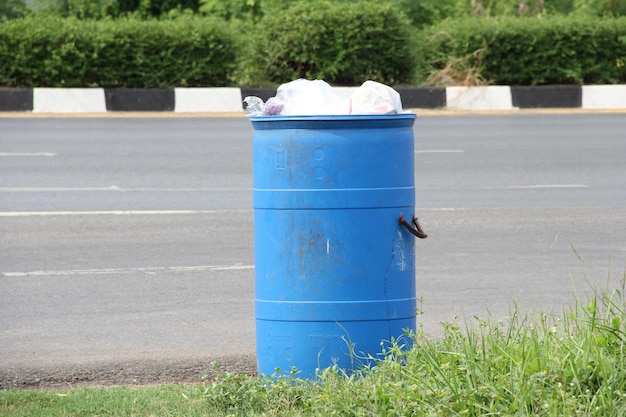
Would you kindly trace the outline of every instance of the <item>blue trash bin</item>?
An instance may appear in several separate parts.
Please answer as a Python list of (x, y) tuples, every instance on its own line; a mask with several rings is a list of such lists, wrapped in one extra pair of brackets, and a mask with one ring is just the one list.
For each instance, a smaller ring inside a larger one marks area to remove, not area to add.
[(348, 372), (370, 365), (392, 339), (397, 339), (416, 327), (415, 264), (415, 236), (420, 233), (401, 218), (413, 216), (415, 202), (413, 114), (393, 115), (307, 116), (262, 116), (250, 118), (254, 128), (253, 149), (256, 350), (259, 375), (288, 374), (295, 368), (300, 378), (313, 379), (319, 370), (335, 365)]

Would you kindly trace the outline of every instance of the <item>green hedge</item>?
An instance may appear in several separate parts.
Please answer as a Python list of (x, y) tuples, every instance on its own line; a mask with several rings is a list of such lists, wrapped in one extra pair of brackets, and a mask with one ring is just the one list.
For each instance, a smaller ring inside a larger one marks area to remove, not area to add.
[(626, 18), (554, 17), (532, 18), (473, 18), (447, 21), (420, 31), (411, 28), (403, 13), (382, 3), (363, 3), (327, 4), (323, 7), (297, 3), (292, 7), (263, 18), (257, 25), (186, 16), (164, 21), (129, 19), (103, 20), (98, 21), (53, 17), (32, 17), (0, 22), (0, 87), (104, 87), (151, 88), (209, 86), (274, 86), (297, 78), (322, 79), (337, 85), (359, 85), (368, 78), (388, 84), (447, 85), (497, 84), (502, 85), (600, 84), (626, 83)]
[(470, 19), (447, 21), (420, 32), (420, 56), (416, 79), (420, 84), (480, 84), (515, 85), (576, 84), (609, 84), (626, 82), (626, 18), (555, 17), (533, 18), (512, 18)]
[(118, 87), (153, 88), (179, 86), (224, 86), (232, 83), (231, 77), (239, 47), (227, 24), (216, 20), (204, 18), (183, 18), (166, 21), (145, 21), (133, 19), (108, 20), (102, 21), (38, 17), (0, 22), (0, 86), (48, 87)]
[(251, 56), (244, 69), (244, 81), (252, 83), (280, 83), (298, 78), (321, 79), (336, 84), (359, 85), (368, 79), (390, 84), (411, 83), (415, 64), (413, 32), (405, 15), (388, 4), (375, 2), (339, 3), (327, 2), (323, 4), (300, 2), (288, 8), (263, 18), (255, 28)]

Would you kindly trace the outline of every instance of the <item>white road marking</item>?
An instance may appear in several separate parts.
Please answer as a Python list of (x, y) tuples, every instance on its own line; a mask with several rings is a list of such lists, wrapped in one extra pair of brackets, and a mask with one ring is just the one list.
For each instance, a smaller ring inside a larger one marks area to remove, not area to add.
[(114, 186), (98, 187), (0, 187), (0, 193), (21, 193), (38, 192), (42, 193), (49, 192), (96, 192), (100, 191), (127, 192), (191, 192), (234, 191), (252, 191), (252, 188), (167, 188), (123, 188), (113, 185)]
[(470, 208), (460, 207), (443, 207), (439, 208), (430, 208), (420, 209), (420, 211), (463, 211), (470, 210)]
[(505, 188), (512, 189), (544, 189), (567, 188), (587, 188), (590, 186), (583, 184), (536, 184), (532, 185), (509, 186)]
[(9, 272), (4, 272), (1, 274), (5, 277), (19, 278), (22, 277), (41, 277), (62, 276), (83, 275), (106, 274), (124, 274), (137, 273), (154, 274), (160, 272), (217, 271), (244, 270), (254, 269), (255, 265), (236, 264), (232, 265), (212, 265), (190, 266), (166, 267), (152, 267), (130, 268), (114, 268), (92, 269), (58, 270), (49, 270)]
[(54, 157), (58, 155), (56, 153), (46, 152), (34, 152), (30, 153), (20, 152), (12, 153), (4, 152), (0, 152), (0, 157)]
[(200, 214), (233, 213), (240, 213), (252, 210), (238, 210), (234, 209), (232, 210), (120, 210), (98, 211), (13, 211), (0, 212), (0, 217), (25, 217), (48, 216), (78, 216), (101, 215), (168, 215), (191, 214)]
[(35, 192), (82, 192), (105, 191), (121, 191), (120, 187), (113, 186), (108, 187), (84, 187), (80, 188), (64, 187), (4, 187), (0, 188), (0, 192), (7, 193)]
[(452, 149), (441, 149), (439, 150), (435, 149), (433, 150), (415, 150), (414, 154), (415, 153), (417, 154), (426, 153), (464, 153), (464, 150)]

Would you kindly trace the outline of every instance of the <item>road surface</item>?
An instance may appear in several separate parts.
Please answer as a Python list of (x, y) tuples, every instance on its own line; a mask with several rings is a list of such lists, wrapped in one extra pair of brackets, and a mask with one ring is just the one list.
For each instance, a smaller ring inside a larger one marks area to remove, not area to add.
[[(255, 373), (254, 316), (254, 286), (251, 127), (246, 118), (106, 118), (0, 118), (0, 387), (94, 384), (134, 384), (199, 380), (202, 375), (212, 375), (212, 360), (228, 371)], [(472, 321), (475, 316), (506, 320), (515, 305), (527, 310), (540, 309), (557, 313), (573, 302), (573, 289), (583, 295), (592, 284), (619, 286), (626, 270), (626, 117), (622, 114), (535, 114), (424, 116), (415, 121), (416, 213), (430, 238), (417, 242), (417, 294), (422, 300), (420, 321), (429, 335), (441, 334), (441, 321)]]

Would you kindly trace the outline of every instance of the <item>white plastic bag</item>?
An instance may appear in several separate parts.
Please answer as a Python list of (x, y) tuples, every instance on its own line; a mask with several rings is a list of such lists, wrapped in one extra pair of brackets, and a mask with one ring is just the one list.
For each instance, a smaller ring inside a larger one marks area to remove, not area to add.
[(399, 93), (389, 86), (373, 81), (368, 80), (361, 85), (349, 98), (350, 102), (350, 114), (397, 114), (402, 113), (402, 108), (401, 99)]
[(270, 115), (323, 115), (378, 114), (397, 114), (402, 113), (402, 105), (399, 93), (389, 86), (370, 80), (365, 82), (348, 96), (341, 93), (322, 80), (312, 80), (299, 79), (283, 84), (278, 87), (276, 96), (269, 99), (264, 103), (259, 97), (246, 97), (243, 101), (247, 104), (246, 111), (249, 116)]
[(266, 108), (265, 104), (261, 98), (254, 96), (246, 96), (243, 101), (246, 103), (245, 111), (248, 116), (261, 116), (266, 114)]
[(269, 99), (266, 105), (272, 112), (271, 114), (290, 115), (314, 115), (329, 114), (328, 110), (345, 98), (342, 95), (334, 90), (329, 84), (322, 80), (312, 80), (299, 79), (283, 84), (278, 87), (276, 97)]

